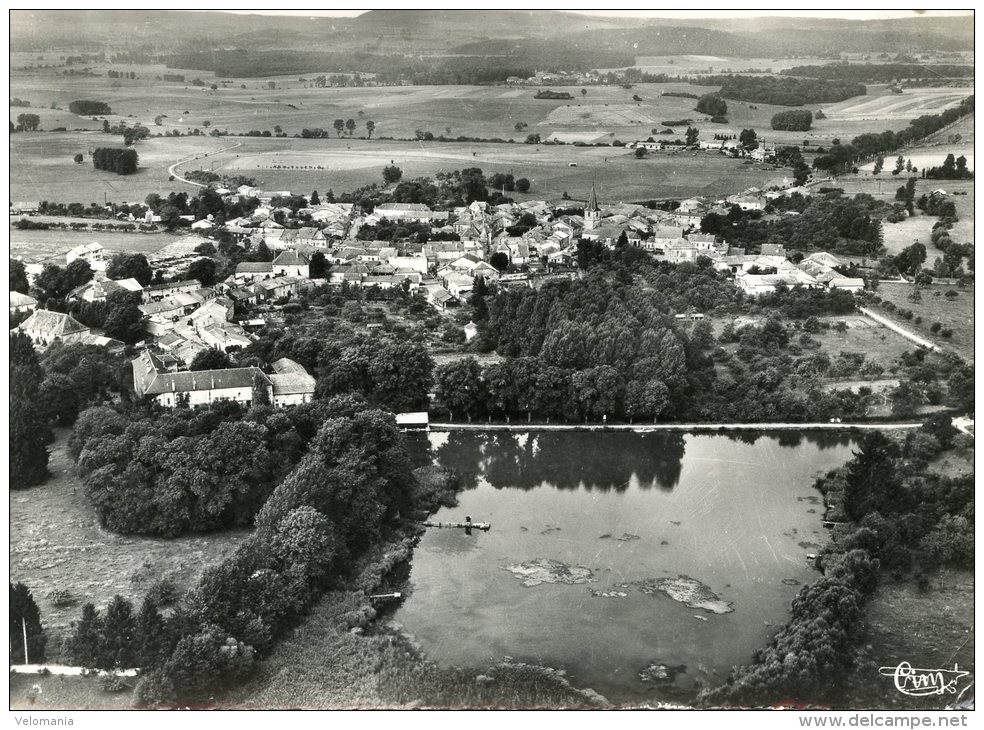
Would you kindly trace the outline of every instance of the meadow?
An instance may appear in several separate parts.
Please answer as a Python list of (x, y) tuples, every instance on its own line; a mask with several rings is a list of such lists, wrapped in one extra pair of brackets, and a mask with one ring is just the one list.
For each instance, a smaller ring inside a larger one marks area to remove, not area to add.
[[(881, 299), (892, 302), (898, 308), (912, 310), (915, 316), (923, 318), (920, 324), (916, 324), (915, 319), (907, 321), (890, 312), (875, 308), (878, 313), (889, 318), (946, 349), (954, 351), (970, 363), (974, 363), (974, 288), (936, 284), (926, 287), (920, 287), (920, 300), (915, 302), (909, 299), (915, 288), (912, 284), (881, 284), (876, 293)], [(935, 321), (953, 331), (952, 338), (944, 339), (930, 330)], [(944, 295), (949, 290), (957, 291), (957, 297), (950, 299)]]
[[(705, 140), (754, 128), (762, 140), (783, 144), (824, 145), (874, 129), (902, 129), (914, 115), (937, 110), (965, 95), (962, 89), (910, 89), (903, 96), (889, 94), (884, 87), (869, 87), (869, 94), (830, 106), (809, 132), (772, 132), (769, 119), (784, 107), (729, 101), (728, 124), (713, 124), (694, 109), (695, 99), (661, 95), (665, 92), (710, 93), (716, 88), (681, 84), (636, 84), (629, 89), (613, 86), (566, 87), (573, 100), (534, 99), (537, 88), (500, 86), (437, 86), (314, 88), (315, 70), (303, 76), (262, 79), (216, 79), (210, 73), (151, 66), (125, 66), (138, 74), (138, 79), (111, 79), (104, 76), (63, 77), (52, 71), (16, 71), (11, 78), (11, 96), (31, 101), (31, 108), (11, 107), (11, 119), (26, 110), (41, 116), (41, 128), (99, 129), (102, 122), (63, 111), (72, 99), (85, 98), (108, 102), (115, 113), (105, 116), (111, 123), (144, 124), (155, 133), (216, 129), (239, 133), (282, 129), (289, 139), (152, 138), (138, 143), (141, 171), (125, 179), (93, 170), (89, 161), (75, 166), (72, 156), (118, 140), (96, 132), (32, 133), (11, 136), (11, 197), (16, 200), (100, 201), (144, 198), (149, 192), (195, 191), (190, 185), (168, 180), (168, 165), (193, 158), (182, 170), (213, 166), (256, 176), (260, 186), (277, 189), (345, 191), (378, 179), (379, 168), (393, 160), (411, 177), (473, 164), (538, 180), (537, 197), (560, 197), (565, 191), (574, 197), (594, 181), (613, 199), (628, 200), (737, 192), (748, 186), (767, 186), (774, 172), (714, 157), (658, 156), (637, 163), (622, 149), (495, 145), (477, 143), (399, 142), (380, 138), (414, 139), (418, 130), (439, 135), (525, 140), (528, 135), (594, 143), (646, 139), (666, 121), (692, 120)], [(331, 126), (335, 119), (353, 119), (357, 124), (352, 136), (337, 136)], [(303, 128), (327, 129), (331, 138), (318, 140), (293, 139)], [(718, 59), (696, 56), (680, 59), (681, 67), (702, 64), (725, 68)], [(184, 73), (188, 83), (164, 82), (156, 79), (165, 73)], [(367, 141), (366, 121), (375, 123), (374, 139)], [(241, 143), (241, 147), (215, 158), (217, 151)], [(685, 127), (677, 125), (673, 136), (683, 137)], [(97, 74), (115, 66), (94, 67)], [(207, 86), (191, 85), (199, 77)]]
[[(42, 263), (49, 262), (65, 266), (64, 254), (74, 247), (95, 241), (103, 245), (108, 256), (118, 252), (133, 253), (142, 253), (148, 256), (181, 239), (179, 235), (161, 232), (155, 233), (54, 230), (30, 230), (22, 231), (11, 227), (9, 242), (9, 254), (28, 263)], [(100, 221), (87, 221), (91, 224)]]
[[(70, 623), (79, 617), (81, 604), (88, 601), (104, 607), (116, 593), (139, 602), (154, 581), (167, 577), (181, 593), (194, 585), (204, 569), (228, 556), (247, 533), (241, 530), (171, 539), (135, 537), (110, 533), (101, 527), (65, 449), (69, 430), (59, 429), (52, 447), (49, 467), (52, 477), (42, 485), (25, 491), (11, 492), (9, 506), (10, 540), (10, 581), (28, 584), (40, 609), (42, 622), (48, 637), (47, 657), (50, 662), (58, 661), (62, 642), (70, 632)], [(54, 590), (66, 591), (73, 605), (56, 605), (51, 596)]]

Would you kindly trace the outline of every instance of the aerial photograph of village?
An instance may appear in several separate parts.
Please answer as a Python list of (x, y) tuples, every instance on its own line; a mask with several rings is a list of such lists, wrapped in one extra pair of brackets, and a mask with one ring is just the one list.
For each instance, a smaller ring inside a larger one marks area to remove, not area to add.
[(48, 724), (82, 710), (432, 710), (781, 709), (797, 714), (908, 712), (965, 721), (975, 704), (974, 562), (975, 206), (974, 10), (91, 10), (9, 10), (9, 710), (19, 724)]

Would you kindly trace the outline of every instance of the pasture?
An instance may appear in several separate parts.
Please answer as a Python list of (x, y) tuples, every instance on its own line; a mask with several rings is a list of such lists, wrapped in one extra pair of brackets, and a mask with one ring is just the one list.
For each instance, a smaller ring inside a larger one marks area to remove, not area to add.
[[(974, 363), (974, 287), (963, 288), (940, 284), (920, 288), (920, 301), (914, 302), (909, 299), (916, 286), (909, 284), (885, 284), (880, 285), (876, 294), (884, 300), (890, 301), (900, 309), (911, 309), (915, 316), (922, 317), (922, 322), (916, 325), (915, 320), (906, 321), (877, 307), (876, 312), (892, 319), (898, 323), (946, 349), (954, 351), (970, 363)], [(944, 339), (930, 330), (935, 321), (945, 327), (953, 330), (952, 338)], [(957, 291), (957, 297), (950, 299), (944, 295), (949, 290)]]
[[(101, 608), (117, 593), (139, 601), (153, 582), (164, 577), (170, 578), (181, 593), (193, 586), (204, 569), (228, 556), (247, 533), (242, 530), (169, 539), (137, 537), (113, 534), (102, 528), (65, 449), (69, 430), (58, 429), (49, 464), (51, 476), (45, 483), (32, 489), (11, 493), (9, 505), (10, 539), (10, 581), (25, 583), (31, 589), (40, 609), (48, 641), (48, 661), (58, 662), (62, 639), (70, 632), (70, 622), (78, 618), (81, 604), (91, 601)], [(69, 606), (55, 606), (50, 593), (56, 589), (66, 591), (76, 603)]]
[[(199, 158), (234, 144), (238, 141), (206, 137), (154, 138), (141, 141), (135, 147), (139, 156), (139, 169), (135, 175), (122, 176), (106, 171), (93, 169), (91, 152), (98, 147), (122, 147), (122, 138), (97, 132), (35, 132), (13, 134), (10, 138), (10, 199), (20, 201), (46, 201), (92, 203), (117, 202), (142, 202), (150, 192), (166, 195), (170, 191), (195, 193), (197, 187), (169, 180), (168, 166), (185, 159)], [(75, 153), (82, 153), (85, 159), (82, 164), (73, 163)]]

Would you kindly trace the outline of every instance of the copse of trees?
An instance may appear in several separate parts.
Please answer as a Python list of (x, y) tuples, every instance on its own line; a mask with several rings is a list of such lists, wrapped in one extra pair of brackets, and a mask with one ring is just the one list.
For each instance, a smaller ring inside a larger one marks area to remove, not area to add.
[(112, 280), (131, 278), (135, 279), (140, 285), (145, 287), (149, 285), (153, 277), (153, 271), (145, 255), (137, 253), (137, 254), (118, 253), (113, 255), (106, 266), (106, 276)]
[(16, 131), (36, 131), (40, 125), (40, 116), (32, 113), (23, 113), (18, 115)]
[(953, 154), (949, 153), (941, 166), (933, 166), (925, 170), (925, 177), (929, 179), (954, 180), (962, 180), (973, 179), (973, 174), (967, 167), (967, 161), (966, 157), (962, 155), (955, 159)]
[(773, 130), (794, 131), (806, 131), (810, 129), (813, 121), (813, 115), (811, 111), (807, 110), (789, 110), (791, 111), (780, 112), (774, 115), (771, 119), (771, 126)]
[(93, 164), (96, 169), (114, 172), (120, 175), (128, 175), (133, 174), (137, 171), (138, 161), (138, 153), (132, 149), (102, 148), (97, 148), (92, 155)]
[(69, 103), (69, 110), (74, 114), (82, 116), (108, 115), (113, 113), (110, 107), (106, 102), (90, 100), (76, 100)]
[(705, 94), (698, 99), (695, 110), (713, 117), (724, 117), (727, 113), (727, 104), (720, 94)]

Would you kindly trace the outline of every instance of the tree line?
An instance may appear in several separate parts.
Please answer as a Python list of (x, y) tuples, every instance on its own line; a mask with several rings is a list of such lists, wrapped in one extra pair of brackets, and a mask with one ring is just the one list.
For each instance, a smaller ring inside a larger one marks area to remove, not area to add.
[(779, 74), (797, 77), (851, 81), (862, 83), (884, 83), (905, 79), (942, 78), (974, 78), (974, 67), (970, 65), (944, 64), (892, 63), (876, 64), (866, 63), (860, 64), (843, 62), (824, 65), (813, 65), (797, 66), (781, 70)]

